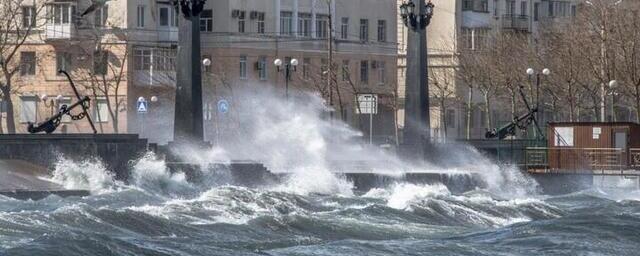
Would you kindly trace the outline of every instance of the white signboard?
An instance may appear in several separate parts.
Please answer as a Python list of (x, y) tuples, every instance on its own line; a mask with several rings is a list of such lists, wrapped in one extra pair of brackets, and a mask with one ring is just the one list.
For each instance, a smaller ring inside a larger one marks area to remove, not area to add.
[(600, 135), (602, 134), (602, 128), (600, 127), (593, 127), (592, 138), (595, 139), (600, 139)]
[(377, 114), (378, 110), (377, 108), (378, 106), (378, 96), (375, 94), (361, 94), (357, 95), (357, 102), (356, 111), (355, 109), (356, 114)]
[(572, 127), (556, 127), (555, 130), (555, 146), (564, 147), (573, 147), (574, 145), (574, 128)]

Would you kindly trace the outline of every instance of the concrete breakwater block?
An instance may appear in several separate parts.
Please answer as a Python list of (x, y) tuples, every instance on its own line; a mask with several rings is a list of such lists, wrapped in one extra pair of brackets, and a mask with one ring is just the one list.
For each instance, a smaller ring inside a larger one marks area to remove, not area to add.
[(172, 172), (184, 172), (188, 181), (195, 183), (201, 182), (208, 177), (204, 173), (213, 173), (217, 183), (243, 186), (250, 187), (257, 187), (277, 183), (281, 177), (270, 172), (263, 164), (254, 162), (233, 161), (229, 163), (209, 163), (204, 165), (184, 162), (168, 162), (167, 167)]
[(354, 183), (354, 190), (366, 192), (374, 188), (382, 188), (391, 186), (398, 183), (423, 184), (444, 184), (452, 193), (462, 193), (473, 190), (478, 187), (482, 187), (484, 183), (479, 175), (470, 173), (471, 174), (426, 173), (405, 173), (397, 175), (393, 175), (373, 173), (340, 173), (348, 180)]

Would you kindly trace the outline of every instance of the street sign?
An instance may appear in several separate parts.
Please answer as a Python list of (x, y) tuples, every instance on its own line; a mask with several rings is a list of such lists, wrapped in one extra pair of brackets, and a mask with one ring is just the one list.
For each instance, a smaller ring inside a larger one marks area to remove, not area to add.
[(144, 100), (139, 100), (137, 103), (137, 112), (140, 113), (147, 113), (148, 109), (148, 105), (146, 100), (142, 99)]
[(221, 100), (219, 100), (217, 105), (219, 113), (225, 114), (228, 113), (230, 107), (229, 102), (223, 99)]
[(378, 104), (378, 95), (376, 94), (360, 94), (358, 95), (357, 96), (357, 100), (356, 113), (359, 114), (377, 114), (378, 110), (377, 108)]

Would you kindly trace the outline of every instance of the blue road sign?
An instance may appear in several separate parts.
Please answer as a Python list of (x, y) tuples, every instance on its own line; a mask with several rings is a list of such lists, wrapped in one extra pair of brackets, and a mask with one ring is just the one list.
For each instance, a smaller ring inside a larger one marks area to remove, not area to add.
[(137, 112), (140, 113), (147, 113), (148, 109), (147, 101), (143, 100), (144, 101), (138, 101), (137, 104)]
[(229, 102), (223, 99), (221, 100), (219, 100), (217, 105), (219, 113), (225, 114), (228, 113), (230, 107)]

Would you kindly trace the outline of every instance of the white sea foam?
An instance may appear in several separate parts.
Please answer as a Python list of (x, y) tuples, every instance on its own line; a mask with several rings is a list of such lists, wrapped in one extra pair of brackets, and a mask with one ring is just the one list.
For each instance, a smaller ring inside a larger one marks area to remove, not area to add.
[(61, 184), (64, 188), (74, 190), (89, 190), (93, 193), (102, 193), (111, 192), (117, 189), (120, 184), (114, 180), (113, 173), (108, 170), (107, 169), (102, 162), (94, 159), (81, 161), (75, 161), (60, 157), (56, 164), (50, 180), (56, 183)]
[(165, 161), (156, 159), (158, 158), (152, 153), (147, 153), (134, 164), (131, 173), (130, 181), (132, 185), (142, 190), (164, 194), (179, 194), (194, 187), (187, 181), (185, 174), (181, 172), (171, 173), (167, 167)]

